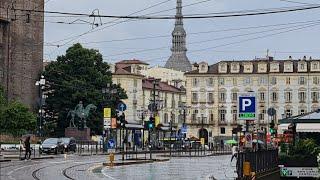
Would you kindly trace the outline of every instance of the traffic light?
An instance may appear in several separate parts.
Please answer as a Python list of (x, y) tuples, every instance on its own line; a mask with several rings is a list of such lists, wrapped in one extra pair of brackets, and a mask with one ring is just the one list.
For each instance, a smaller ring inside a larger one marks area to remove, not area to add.
[(123, 112), (122, 115), (121, 114), (119, 118), (121, 127), (125, 127), (126, 122), (125, 118), (125, 114)]
[(271, 135), (277, 134), (276, 133), (274, 120), (273, 122), (273, 119), (269, 125), (270, 130), (269, 128), (269, 130)]
[(149, 129), (153, 129), (155, 126), (155, 118), (154, 117), (150, 117), (149, 119), (149, 123), (148, 127)]
[(146, 129), (150, 129), (148, 130), (154, 129), (155, 125), (155, 120), (152, 116), (151, 118), (150, 116), (149, 121), (145, 121), (144, 124), (144, 128)]

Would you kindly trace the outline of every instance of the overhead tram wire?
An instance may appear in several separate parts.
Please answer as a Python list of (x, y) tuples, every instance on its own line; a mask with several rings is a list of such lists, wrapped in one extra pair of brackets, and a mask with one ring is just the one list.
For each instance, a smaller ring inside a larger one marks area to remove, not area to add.
[[(77, 36), (75, 36), (75, 39), (73, 39), (61, 45), (63, 46), (82, 36), (87, 34), (99, 31), (109, 27), (111, 27), (122, 23), (131, 21), (132, 20), (128, 19), (126, 20), (125, 20), (121, 22), (116, 23), (112, 25), (109, 25), (109, 26), (98, 29), (93, 29), (83, 34), (81, 34)], [(139, 11), (132, 13), (130, 15), (147, 10), (148, 9), (152, 8), (167, 2), (172, 0), (168, 0), (161, 2), (154, 5), (148, 7)], [(183, 7), (196, 5), (202, 3), (210, 1), (213, 1), (211, 0), (205, 0), (195, 3), (190, 4), (183, 6)], [(159, 12), (152, 12), (154, 13), (145, 14), (148, 15), (157, 13)], [(49, 57), (53, 52), (55, 51), (53, 51), (49, 53)], [(113, 21), (112, 21), (110, 22), (115, 22)], [(54, 42), (53, 42), (51, 43), (56, 43)], [(70, 39), (73, 37), (69, 38)], [(60, 40), (59, 42), (61, 42)]]
[[(84, 33), (67, 38), (57, 41), (51, 43), (61, 42), (67, 40), (69, 41), (65, 42), (60, 46), (58, 48), (62, 46), (64, 46), (69, 43), (81, 37), (90, 33), (91, 33), (102, 30), (106, 28), (114, 26), (122, 23), (128, 21), (128, 20), (120, 22), (116, 22), (121, 19), (117, 19), (115, 20), (107, 22), (110, 23), (114, 23), (114, 24), (107, 26), (103, 27), (106, 23), (103, 24), (102, 28), (94, 29), (89, 30)], [(132, 15), (155, 7), (161, 5), (170, 1), (172, 0), (166, 0), (161, 2), (160, 2), (153, 5), (149, 6), (145, 8), (134, 12), (128, 15)], [(51, 55), (54, 51), (50, 53)]]
[[(264, 28), (276, 26), (284, 26), (294, 24), (303, 24), (315, 22), (319, 22), (320, 20), (320, 19), (318, 20), (300, 21), (296, 22), (282, 23), (277, 24), (273, 24), (257, 26), (242, 27), (238, 28), (234, 28), (215, 30), (203, 31), (197, 32), (193, 32), (187, 34), (189, 35), (193, 35), (206, 34), (218, 32), (234, 31), (245, 30), (261, 28)], [(111, 40), (97, 41), (81, 42), (81, 44), (97, 44), (104, 43), (117, 42), (130, 41), (141, 40), (152, 39), (161, 38), (172, 37), (169, 35), (156, 35), (154, 36), (136, 37), (131, 38), (115, 39)], [(49, 43), (51, 44), (46, 46), (58, 46), (58, 44), (53, 44)]]
[[(103, 30), (104, 29), (110, 27), (112, 27), (119, 24), (126, 22), (135, 21), (140, 19), (126, 19), (128, 20), (124, 20), (120, 22), (116, 22), (116, 23), (102, 28), (93, 30), (91, 32), (85, 33), (87, 34), (92, 33)], [(172, 0), (167, 0), (162, 2), (161, 2), (154, 5), (152, 5), (146, 8), (135, 12), (128, 15), (128, 16), (144, 11), (160, 5), (170, 1)], [(192, 6), (206, 2), (211, 1), (213, 0), (204, 0), (196, 3), (188, 4), (182, 7)], [(175, 8), (171, 8), (171, 9), (159, 11), (146, 14), (144, 16), (150, 15), (157, 14), (161, 12), (169, 11), (173, 9), (177, 9)], [(64, 45), (70, 43), (68, 42), (66, 43), (64, 43)], [(107, 24), (109, 23), (105, 23), (103, 24)], [(119, 20), (122, 18), (118, 19)], [(113, 22), (115, 21), (110, 21)]]
[[(252, 12), (237, 13), (233, 14), (212, 15), (191, 16), (183, 16), (184, 19), (199, 19), (220, 18), (234, 17), (249, 16), (253, 16), (260, 15), (273, 14), (289, 12), (301, 11), (315, 9), (319, 9), (320, 5), (317, 5), (313, 6), (306, 6), (289, 9), (278, 10), (272, 11)], [(31, 11), (45, 13), (52, 14), (73, 15), (85, 15), (89, 17), (109, 18), (124, 19), (142, 19), (142, 20), (146, 19), (146, 20), (150, 19), (159, 20), (174, 19), (177, 17), (173, 16), (135, 16), (127, 15), (129, 16), (113, 15), (95, 15), (91, 14), (75, 13), (68, 12), (50, 11), (27, 10), (22, 9), (14, 9), (16, 10), (27, 11)], [(212, 13), (208, 13), (206, 14), (210, 14)]]
[[(292, 28), (301, 27), (301, 25), (294, 25), (296, 26), (283, 27), (279, 28), (269, 29), (261, 31), (252, 32), (248, 33), (234, 35), (221, 37), (219, 38), (209, 39), (198, 41), (196, 41), (188, 43), (188, 45), (193, 44), (198, 44), (210, 42), (220, 40), (231, 39), (239, 37), (248, 36), (256, 34), (266, 33), (271, 32), (278, 31), (290, 28), (290, 29)], [(161, 47), (153, 48), (140, 50), (138, 51), (131, 51), (119, 53), (109, 55), (104, 57), (111, 57), (123, 55), (140, 53), (141, 52), (156, 51), (169, 48), (171, 46), (163, 46)], [(320, 19), (319, 21), (311, 23), (305, 24), (302, 26), (311, 25), (315, 25), (320, 24)]]
[[(120, 22), (116, 22), (121, 19), (118, 19), (110, 21), (108, 23), (114, 23), (114, 24), (104, 27), (103, 26), (107, 24), (103, 24), (102, 28), (95, 29), (91, 29), (91, 30), (85, 32), (78, 35), (72, 36), (68, 38), (64, 38), (64, 39), (52, 42), (53, 43), (62, 42), (68, 40), (68, 41), (63, 43), (61, 46), (57, 47), (58, 48), (54, 50), (49, 53), (49, 56), (56, 51), (59, 47), (64, 46), (69, 43), (81, 37), (90, 33), (91, 33), (102, 30), (106, 28), (114, 26), (122, 23), (127, 21), (129, 20), (127, 20)], [(155, 4), (142, 9), (134, 12), (128, 15), (133, 15), (137, 13), (142, 12), (155, 7), (161, 5), (170, 1), (172, 0), (166, 0)]]
[[(232, 45), (237, 44), (239, 44), (245, 42), (251, 41), (253, 40), (266, 38), (277, 35), (294, 31), (296, 31), (307, 28), (312, 27), (314, 27), (320, 25), (320, 22), (319, 24), (315, 24), (301, 27), (284, 31), (279, 32), (265, 35), (259, 36), (253, 38), (243, 39), (245, 40), (236, 41), (229, 43), (222, 44), (215, 46), (202, 49), (194, 50), (189, 51), (189, 54), (194, 54), (200, 52), (201, 52), (218, 48)], [(163, 60), (163, 62), (166, 62), (162, 59), (167, 59), (171, 56), (164, 56), (162, 57), (154, 58), (147, 60), (143, 60), (146, 62), (153, 62), (156, 60)], [(159, 61), (155, 61), (157, 62), (159, 62)]]

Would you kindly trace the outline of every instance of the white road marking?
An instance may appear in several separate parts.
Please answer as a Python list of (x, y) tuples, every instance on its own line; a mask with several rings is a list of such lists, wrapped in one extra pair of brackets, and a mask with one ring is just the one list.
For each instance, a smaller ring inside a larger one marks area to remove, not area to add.
[(101, 172), (103, 175), (110, 179), (117, 180), (111, 176), (107, 174), (106, 173), (102, 168)]

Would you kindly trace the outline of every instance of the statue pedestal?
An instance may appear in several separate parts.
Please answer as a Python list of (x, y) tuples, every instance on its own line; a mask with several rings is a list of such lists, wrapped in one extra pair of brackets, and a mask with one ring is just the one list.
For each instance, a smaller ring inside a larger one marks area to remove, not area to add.
[(90, 128), (84, 128), (84, 130), (79, 130), (78, 128), (74, 127), (69, 127), (65, 129), (65, 136), (68, 137), (73, 137), (77, 140), (83, 140), (87, 141), (91, 140), (90, 135)]

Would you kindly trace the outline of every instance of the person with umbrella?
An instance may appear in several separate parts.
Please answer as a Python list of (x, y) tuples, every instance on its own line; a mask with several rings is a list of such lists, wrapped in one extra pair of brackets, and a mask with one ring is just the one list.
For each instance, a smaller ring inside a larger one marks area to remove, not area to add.
[(31, 153), (30, 140), (30, 136), (27, 136), (24, 142), (25, 148), (25, 159), (30, 159)]

